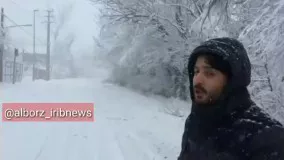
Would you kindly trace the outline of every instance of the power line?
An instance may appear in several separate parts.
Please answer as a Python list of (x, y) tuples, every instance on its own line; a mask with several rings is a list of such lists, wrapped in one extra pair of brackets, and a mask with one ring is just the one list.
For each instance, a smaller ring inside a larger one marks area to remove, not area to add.
[(17, 3), (13, 0), (9, 0), (10, 2), (14, 4), (19, 8), (28, 12), (32, 12), (33, 11), (22, 7), (21, 5)]
[[(28, 9), (21, 6), (22, 5), (18, 3), (13, 0), (7, 0), (13, 3), (11, 4), (13, 4), (19, 8), (25, 11), (30, 13), (34, 11), (32, 9)], [(37, 15), (35, 16), (39, 17), (41, 16)]]
[(28, 35), (32, 37), (32, 35), (28, 32), (22, 28), (20, 28), (22, 27), (18, 25), (18, 24), (6, 15), (4, 15), (10, 22), (17, 26), (19, 26), (19, 28), (23, 31)]
[[(19, 26), (20, 29), (32, 38), (34, 38), (32, 37), (34, 36), (25, 30), (14, 21), (6, 15), (4, 15), (7, 19), (15, 25)], [(40, 43), (45, 44), (45, 43), (41, 41), (43, 40), (41, 40), (37, 38), (36, 38)]]

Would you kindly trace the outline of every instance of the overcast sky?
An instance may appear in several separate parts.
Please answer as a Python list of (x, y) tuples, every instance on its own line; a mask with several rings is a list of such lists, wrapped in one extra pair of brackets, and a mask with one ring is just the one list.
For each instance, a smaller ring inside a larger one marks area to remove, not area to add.
[[(36, 38), (37, 36), (36, 44), (36, 48), (37, 52), (46, 52), (46, 41), (47, 33), (45, 20), (46, 22), (47, 9), (54, 9), (54, 14), (53, 22), (51, 26), (54, 30), (57, 16), (58, 18), (58, 12), (66, 6), (73, 4), (73, 8), (68, 23), (64, 27), (61, 37), (65, 37), (68, 33), (74, 33), (76, 36), (76, 40), (73, 48), (73, 52), (87, 52), (93, 50), (92, 46), (93, 42), (92, 40), (92, 36), (97, 36), (99, 29), (98, 23), (99, 13), (97, 8), (91, 4), (89, 0), (0, 0), (0, 7), (4, 7), (6, 15), (15, 22), (20, 25), (25, 24), (33, 24), (33, 9), (39, 9), (39, 11), (36, 15)], [(9, 43), (14, 46), (27, 51), (32, 52), (33, 40), (33, 27), (21, 27), (23, 30), (19, 28), (10, 28), (9, 32), (11, 40)], [(5, 25), (8, 26), (14, 25), (13, 23), (6, 19), (5, 20)]]

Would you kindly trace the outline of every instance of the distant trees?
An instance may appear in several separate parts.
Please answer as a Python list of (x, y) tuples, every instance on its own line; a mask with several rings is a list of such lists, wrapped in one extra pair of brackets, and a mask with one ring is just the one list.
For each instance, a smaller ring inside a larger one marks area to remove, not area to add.
[(53, 39), (52, 54), (53, 52), (52, 59), (52, 72), (53, 78), (61, 78), (72, 77), (76, 77), (76, 68), (74, 64), (74, 58), (71, 52), (71, 49), (76, 39), (76, 38), (75, 34), (70, 32), (66, 35), (62, 34), (64, 28), (69, 20), (70, 19), (73, 8), (73, 4), (69, 4), (57, 10), (57, 11), (55, 27), (52, 34)]

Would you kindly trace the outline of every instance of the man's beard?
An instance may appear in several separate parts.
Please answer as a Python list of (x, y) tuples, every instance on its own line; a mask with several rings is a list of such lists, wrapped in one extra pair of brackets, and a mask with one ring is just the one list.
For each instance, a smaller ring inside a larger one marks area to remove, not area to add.
[[(203, 87), (200, 85), (195, 85), (194, 88), (194, 96), (195, 100), (194, 100), (196, 104), (201, 105), (210, 105), (214, 104), (216, 100), (212, 97), (215, 97), (213, 96), (214, 94), (209, 92)], [(201, 101), (200, 101), (197, 99), (201, 99)]]

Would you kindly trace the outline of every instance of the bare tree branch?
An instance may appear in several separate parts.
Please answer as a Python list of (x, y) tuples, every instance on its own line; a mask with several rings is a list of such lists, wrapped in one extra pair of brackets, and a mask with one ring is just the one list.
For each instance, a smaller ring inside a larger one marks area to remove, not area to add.
[(159, 15), (156, 15), (157, 17), (161, 19), (166, 21), (174, 27), (175, 27), (180, 34), (185, 34), (184, 30), (177, 24), (173, 22), (167, 18), (163, 17)]
[(188, 7), (184, 6), (186, 5), (178, 4), (174, 4), (164, 3), (160, 3), (160, 5), (172, 6), (176, 6), (185, 8), (190, 14), (192, 16), (195, 18), (197, 18), (197, 14), (196, 16), (193, 11)]
[(196, 2), (193, 0), (192, 1), (195, 7), (198, 12), (199, 17), (200, 16), (202, 12), (200, 8), (198, 7)]
[(265, 55), (265, 64), (264, 65), (267, 76), (268, 81), (268, 85), (270, 89), (271, 92), (273, 92), (273, 88), (271, 83), (271, 79), (270, 79), (268, 67), (267, 64), (268, 66), (268, 61), (266, 53)]
[(204, 23), (207, 18), (209, 18), (209, 15), (212, 8), (215, 4), (217, 1), (218, 0), (210, 0), (208, 6), (206, 6), (206, 11), (205, 15), (202, 20), (201, 27), (201, 31), (202, 33)]
[(71, 4), (67, 6), (62, 9), (63, 10), (59, 12), (58, 17), (57, 23), (53, 36), (55, 41), (58, 37), (60, 32), (63, 28), (63, 27), (66, 23), (70, 17), (70, 13), (72, 12), (73, 8), (73, 4)]
[(70, 55), (71, 53), (71, 48), (75, 41), (75, 35), (73, 33), (69, 33), (69, 35), (65, 38), (67, 50)]
[(237, 4), (237, 5), (246, 3), (248, 0), (238, 0), (240, 1), (236, 1), (235, 4)]
[(105, 47), (104, 48), (103, 44), (101, 44), (99, 40), (94, 36), (92, 37), (94, 42), (96, 45), (97, 46), (100, 48), (104, 49)]

